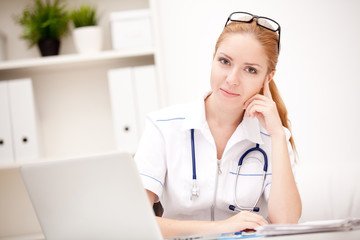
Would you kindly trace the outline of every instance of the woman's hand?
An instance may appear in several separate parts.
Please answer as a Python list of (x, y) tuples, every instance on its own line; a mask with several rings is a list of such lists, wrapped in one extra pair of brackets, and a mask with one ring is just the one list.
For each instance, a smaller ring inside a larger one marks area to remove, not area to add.
[(263, 89), (264, 95), (257, 94), (249, 99), (245, 102), (244, 107), (246, 110), (245, 114), (249, 117), (256, 117), (259, 121), (265, 128), (271, 136), (277, 133), (283, 133), (282, 123), (277, 110), (276, 103), (273, 101), (269, 86), (269, 81), (265, 81)]
[(242, 231), (246, 229), (255, 229), (260, 226), (263, 225), (267, 225), (268, 223), (264, 217), (258, 214), (252, 212), (246, 211), (242, 211), (237, 214), (225, 220), (220, 221), (216, 222), (217, 231), (220, 232), (225, 233)]
[(276, 103), (273, 101), (269, 86), (269, 81), (265, 81), (263, 90), (264, 95), (257, 94), (245, 102), (244, 106), (248, 117), (256, 117), (259, 121), (267, 130), (271, 137), (271, 157), (272, 171), (271, 186), (268, 203), (268, 215), (271, 222), (283, 224), (290, 223), (297, 223), (301, 215), (301, 199), (297, 188), (292, 170), (288, 147), (288, 142), (285, 137), (285, 134), (279, 114), (277, 110)]

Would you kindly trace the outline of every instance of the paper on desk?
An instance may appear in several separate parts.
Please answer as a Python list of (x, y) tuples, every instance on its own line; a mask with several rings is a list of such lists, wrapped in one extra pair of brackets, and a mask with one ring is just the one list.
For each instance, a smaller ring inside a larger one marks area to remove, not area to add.
[(261, 226), (257, 229), (257, 233), (265, 236), (286, 235), (294, 234), (311, 233), (321, 232), (336, 231), (343, 231), (360, 228), (360, 218), (354, 219), (340, 219), (334, 220), (318, 221), (306, 222), (299, 224), (273, 224)]
[(241, 239), (245, 239), (254, 238), (265, 237), (262, 235), (260, 235), (255, 232), (256, 231), (252, 231), (250, 232), (240, 232), (236, 233), (222, 234), (222, 236), (217, 240), (228, 240)]

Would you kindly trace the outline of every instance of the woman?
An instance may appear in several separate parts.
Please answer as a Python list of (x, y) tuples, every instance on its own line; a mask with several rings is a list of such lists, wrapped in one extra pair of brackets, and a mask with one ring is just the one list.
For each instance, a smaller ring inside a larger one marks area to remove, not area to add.
[[(252, 229), (268, 223), (296, 223), (301, 216), (301, 202), (294, 178), (292, 168), (294, 161), (294, 142), (290, 135), (286, 110), (273, 80), (280, 47), (280, 26), (273, 20), (241, 12), (231, 13), (216, 44), (211, 73), (211, 91), (200, 101), (192, 104), (172, 106), (149, 114), (145, 130), (135, 157), (143, 183), (147, 191), (151, 204), (160, 200), (164, 208), (164, 217), (157, 217), (158, 223), (165, 238), (182, 235), (203, 234), (240, 231), (246, 229)], [(239, 159), (248, 149), (257, 148), (245, 157), (239, 172), (237, 171)], [(263, 169), (267, 165), (266, 176), (263, 180)], [(266, 153), (261, 154), (259, 147)]]

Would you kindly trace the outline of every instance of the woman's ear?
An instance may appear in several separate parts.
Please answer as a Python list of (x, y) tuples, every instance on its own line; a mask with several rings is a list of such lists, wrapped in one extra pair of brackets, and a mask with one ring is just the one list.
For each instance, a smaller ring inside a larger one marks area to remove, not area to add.
[(272, 81), (275, 74), (275, 71), (273, 71), (271, 72), (265, 76), (265, 79), (263, 83), (263, 87), (261, 88), (259, 93), (262, 94), (263, 94), (264, 90), (264, 85), (266, 84), (270, 84), (271, 80)]
[(266, 82), (267, 80), (269, 84), (271, 81), (272, 81), (275, 74), (275, 70), (271, 72), (267, 75), (266, 80)]

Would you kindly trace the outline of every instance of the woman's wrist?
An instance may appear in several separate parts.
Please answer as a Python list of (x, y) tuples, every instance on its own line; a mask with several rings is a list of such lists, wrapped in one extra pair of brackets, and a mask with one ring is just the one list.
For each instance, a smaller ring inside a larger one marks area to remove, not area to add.
[(271, 133), (270, 135), (272, 140), (284, 139), (286, 136), (285, 132), (283, 128), (280, 129)]
[(216, 221), (211, 221), (209, 224), (210, 230), (211, 228), (214, 232), (212, 233), (222, 233), (224, 229), (223, 228), (224, 222), (223, 220), (220, 220)]
[(222, 233), (235, 232), (239, 230), (239, 226), (241, 223), (237, 221), (234, 221), (236, 222), (229, 220), (232, 218), (228, 218), (228, 219), (210, 222), (214, 224), (209, 226), (212, 228), (212, 232), (216, 234), (217, 233)]

